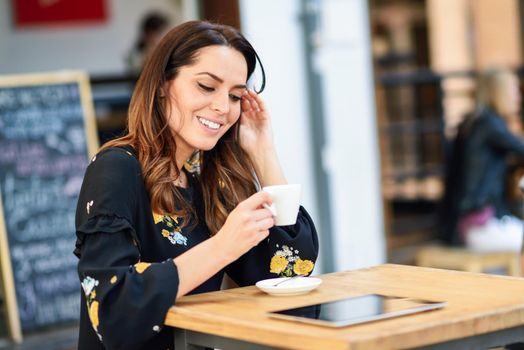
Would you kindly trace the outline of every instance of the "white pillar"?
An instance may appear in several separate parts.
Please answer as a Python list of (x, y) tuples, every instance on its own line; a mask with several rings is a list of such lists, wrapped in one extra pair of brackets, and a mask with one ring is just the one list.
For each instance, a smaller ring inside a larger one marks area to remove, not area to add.
[(317, 56), (318, 68), (323, 78), (323, 101), (328, 145), (325, 151), (325, 167), (329, 175), (333, 228), (333, 242), (336, 270), (344, 270), (369, 266), (382, 263), (385, 259), (385, 243), (380, 176), (378, 133), (376, 123), (371, 48), (368, 18), (368, 2), (364, 0), (325, 0), (320, 2), (322, 14), (322, 27), (320, 45)]

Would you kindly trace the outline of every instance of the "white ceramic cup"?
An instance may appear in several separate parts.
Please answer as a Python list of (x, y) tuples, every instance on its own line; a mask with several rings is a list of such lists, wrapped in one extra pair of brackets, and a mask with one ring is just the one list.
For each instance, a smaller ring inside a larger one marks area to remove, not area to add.
[(300, 204), (301, 184), (288, 184), (286, 185), (281, 185), (267, 186), (262, 188), (263, 191), (269, 193), (271, 196), (273, 201), (272, 205), (267, 207), (268, 209), (272, 211), (275, 221), (275, 225), (279, 226), (294, 225), (296, 222)]

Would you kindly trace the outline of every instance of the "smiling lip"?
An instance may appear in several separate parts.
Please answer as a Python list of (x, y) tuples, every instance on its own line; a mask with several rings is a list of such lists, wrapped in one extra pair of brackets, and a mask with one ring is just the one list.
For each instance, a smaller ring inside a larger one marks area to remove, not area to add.
[(223, 124), (206, 118), (197, 116), (197, 119), (200, 124), (207, 130), (212, 131), (217, 131), (221, 128)]

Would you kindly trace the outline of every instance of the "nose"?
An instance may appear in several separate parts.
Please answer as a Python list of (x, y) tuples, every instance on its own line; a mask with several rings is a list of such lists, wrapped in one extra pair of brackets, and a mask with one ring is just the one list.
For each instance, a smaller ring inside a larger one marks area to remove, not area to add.
[(222, 94), (216, 94), (216, 95), (213, 100), (211, 106), (212, 110), (216, 112), (221, 115), (227, 114), (229, 111), (230, 106), (229, 105), (229, 95), (228, 93), (224, 94), (220, 93)]

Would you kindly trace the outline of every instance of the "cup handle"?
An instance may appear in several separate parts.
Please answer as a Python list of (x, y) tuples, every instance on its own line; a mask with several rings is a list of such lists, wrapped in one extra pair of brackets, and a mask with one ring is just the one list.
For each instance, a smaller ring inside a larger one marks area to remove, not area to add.
[(271, 212), (274, 217), (277, 215), (275, 207), (272, 204), (271, 206), (266, 203), (263, 203), (263, 207), (267, 209)]

